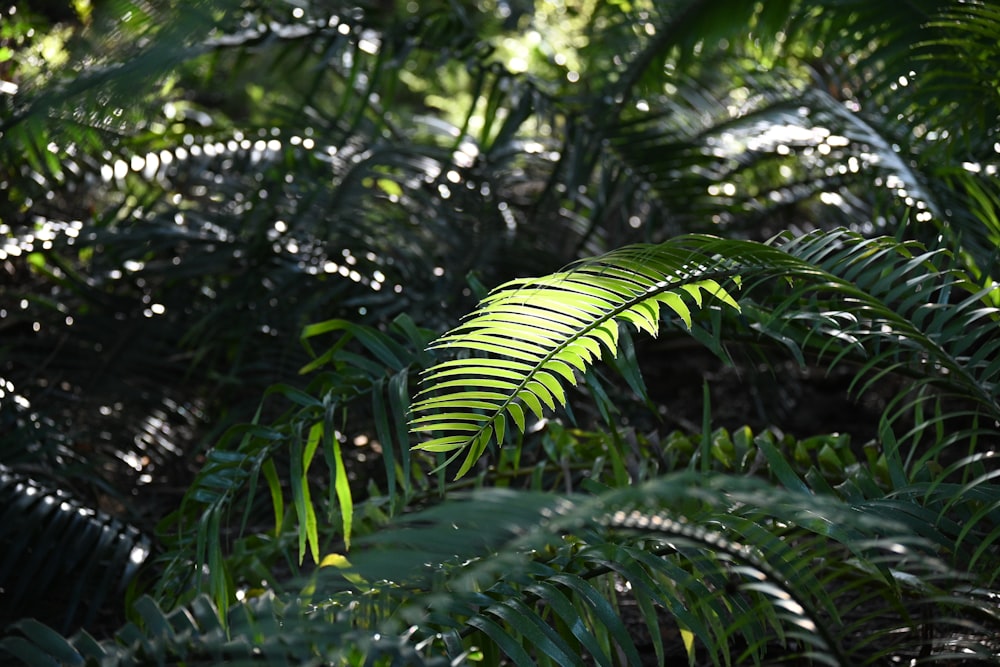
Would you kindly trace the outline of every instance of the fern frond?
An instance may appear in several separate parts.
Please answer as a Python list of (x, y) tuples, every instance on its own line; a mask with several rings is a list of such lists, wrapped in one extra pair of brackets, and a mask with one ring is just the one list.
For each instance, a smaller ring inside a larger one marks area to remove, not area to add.
[(693, 312), (710, 305), (740, 311), (733, 294), (740, 287), (740, 272), (752, 266), (779, 265), (788, 260), (765, 246), (704, 236), (685, 236), (657, 246), (643, 245), (627, 247), (543, 278), (514, 280), (492, 291), (467, 321), (437, 340), (431, 347), (442, 350), (463, 350), (500, 357), (448, 360), (424, 372), (424, 388), (413, 405), (412, 432), (440, 434), (416, 446), (427, 451), (454, 452), (450, 460), (467, 453), (457, 476), (463, 476), (493, 440), (502, 444), (510, 424), (523, 433), (529, 417), (542, 419), (545, 412), (566, 404), (565, 383), (576, 384), (579, 375), (604, 356), (615, 357), (619, 346), (619, 323), (626, 323), (655, 336), (663, 313), (679, 318), (689, 328)]
[[(434, 435), (416, 448), (467, 456), (457, 474), (464, 475), (492, 441), (502, 443), (510, 426), (524, 433), (529, 415), (541, 420), (545, 412), (566, 404), (565, 383), (576, 384), (578, 376), (604, 355), (614, 356), (618, 349), (618, 323), (624, 322), (654, 336), (661, 328), (661, 312), (675, 316), (690, 330), (693, 312), (704, 307), (709, 297), (718, 312), (740, 313), (734, 294), (742, 283), (753, 296), (763, 293), (761, 300), (747, 299), (742, 318), (759, 332), (786, 346), (804, 364), (806, 353), (830, 360), (831, 367), (849, 360), (861, 364), (856, 387), (862, 392), (887, 373), (904, 373), (916, 378), (917, 385), (949, 388), (976, 401), (985, 414), (998, 414), (995, 400), (1000, 372), (992, 353), (1000, 343), (993, 330), (982, 325), (998, 321), (998, 311), (983, 302), (988, 290), (977, 290), (968, 275), (947, 267), (948, 255), (887, 238), (868, 239), (844, 229), (776, 240), (773, 246), (747, 241), (729, 241), (707, 236), (688, 235), (657, 245), (629, 246), (540, 279), (521, 279), (502, 286), (486, 297), (470, 319), (439, 339), (431, 346), (493, 357), (452, 359), (427, 370), (423, 378), (424, 388), (413, 405), (412, 433)], [(771, 284), (775, 276), (783, 276), (792, 287)], [(720, 335), (696, 330), (703, 340)]]

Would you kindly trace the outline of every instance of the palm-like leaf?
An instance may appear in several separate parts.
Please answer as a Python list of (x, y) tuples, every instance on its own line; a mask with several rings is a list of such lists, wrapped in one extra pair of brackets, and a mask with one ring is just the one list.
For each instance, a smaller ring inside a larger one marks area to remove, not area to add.
[[(730, 293), (738, 286), (739, 271), (731, 257), (751, 246), (710, 237), (691, 236), (658, 246), (628, 247), (539, 280), (517, 280), (502, 286), (489, 295), (468, 321), (434, 342), (437, 349), (462, 349), (502, 356), (508, 359), (462, 359), (444, 362), (428, 370), (423, 381), (430, 386), (413, 405), (412, 430), (417, 433), (445, 432), (419, 445), (422, 450), (468, 453), (457, 475), (465, 474), (494, 437), (502, 444), (509, 418), (518, 431), (524, 432), (529, 414), (541, 420), (543, 411), (567, 403), (563, 383), (577, 384), (577, 375), (606, 353), (614, 357), (618, 350), (618, 322), (628, 322), (653, 335), (658, 331), (662, 306), (691, 326), (691, 312), (713, 299), (734, 309), (740, 309)], [(756, 262), (761, 263), (774, 253), (760, 245)], [(443, 395), (426, 395), (444, 389)]]
[[(569, 196), (591, 242), (581, 250), (595, 255), (640, 234), (655, 240), (680, 233), (720, 226), (733, 234), (763, 239), (790, 225), (803, 228), (851, 225), (868, 233), (881, 227), (906, 229), (907, 235), (931, 243), (929, 230), (949, 236), (959, 229), (974, 261), (974, 273), (989, 270), (994, 249), (996, 202), (988, 176), (997, 170), (992, 140), (981, 141), (977, 127), (990, 126), (998, 111), (993, 77), (979, 67), (963, 68), (961, 77), (943, 77), (969, 52), (974, 61), (995, 59), (997, 24), (993, 10), (979, 5), (967, 13), (963, 3), (911, 2), (907, 12), (857, 2), (783, 3), (729, 2), (723, 12), (712, 2), (656, 2), (625, 13), (606, 8), (593, 32), (586, 66), (616, 81), (616, 96), (609, 96), (589, 118), (567, 120), (567, 138), (560, 153), (560, 179), (569, 189), (586, 188), (587, 196)], [(608, 63), (601, 46), (609, 43), (634, 57)], [(981, 211), (969, 210), (970, 198), (954, 194), (956, 181), (976, 193)], [(943, 140), (945, 136), (968, 136), (968, 144)], [(819, 58), (812, 49), (819, 43), (828, 45)]]
[(631, 246), (537, 281), (523, 280), (499, 287), (466, 322), (438, 340), (434, 347), (464, 349), (506, 358), (448, 360), (426, 372), (424, 391), (414, 404), (413, 432), (442, 432), (419, 446), (436, 451), (469, 451), (458, 474), (466, 473), (494, 437), (502, 444), (509, 419), (520, 433), (526, 429), (525, 408), (541, 420), (543, 411), (566, 403), (564, 383), (576, 383), (576, 375), (605, 353), (617, 354), (617, 321), (628, 322), (652, 335), (660, 329), (660, 304), (664, 304), (690, 329), (692, 307), (701, 305), (703, 292), (736, 310), (740, 309), (722, 281), (754, 287), (780, 274), (800, 285), (769, 308), (756, 305), (744, 315), (752, 324), (792, 348), (804, 363), (801, 347), (832, 355), (833, 364), (859, 354), (864, 374), (876, 379), (889, 372), (908, 371), (973, 398), (990, 414), (997, 412), (994, 398), (1000, 370), (992, 360), (997, 341), (988, 328), (985, 340), (977, 321), (996, 322), (997, 312), (982, 301), (986, 293), (970, 293), (952, 306), (948, 295), (975, 285), (961, 274), (939, 268), (931, 261), (937, 253), (916, 253), (907, 246), (888, 239), (868, 241), (855, 234), (836, 232), (777, 242), (776, 246), (698, 236), (684, 237), (656, 246)]
[[(496, 432), (503, 435), (508, 415), (521, 432), (526, 426), (508, 406), (523, 400), (540, 419), (543, 408), (567, 403), (561, 383), (573, 382), (600, 353), (616, 353), (616, 334), (590, 332), (595, 325), (610, 327), (616, 317), (654, 334), (666, 323), (633, 312), (673, 281), (721, 280), (724, 276), (742, 285), (740, 321), (792, 351), (800, 361), (825, 359), (832, 367), (856, 363), (856, 389), (861, 394), (891, 374), (912, 379), (887, 406), (881, 433), (882, 467), (892, 494), (888, 498), (870, 473), (860, 474), (834, 490), (811, 471), (804, 482), (773, 445), (758, 439), (759, 452), (767, 461), (771, 472), (786, 488), (806, 491), (815, 483), (824, 493), (842, 498), (873, 521), (895, 521), (904, 545), (913, 536), (974, 580), (988, 585), (993, 575), (982, 576), (982, 557), (994, 563), (998, 538), (995, 494), (984, 486), (991, 475), (975, 445), (980, 437), (996, 437), (996, 429), (979, 422), (998, 419), (996, 397), (1000, 369), (995, 361), (998, 313), (967, 275), (950, 267), (947, 254), (884, 238), (870, 240), (846, 230), (775, 239), (774, 247), (748, 242), (727, 242), (707, 237), (685, 237), (657, 246), (626, 248), (552, 276), (502, 287), (487, 297), (469, 321), (440, 339), (440, 345), (508, 359), (463, 358), (444, 362), (426, 372), (424, 398), (414, 404), (413, 430), (419, 434), (434, 427), (445, 432), (428, 444), (442, 450), (469, 448), (460, 474), (468, 470)], [(701, 338), (714, 345), (742, 328), (721, 325), (736, 309), (716, 309), (716, 317), (692, 318), (688, 310), (671, 305), (672, 313)], [(917, 428), (896, 438), (905, 413), (923, 412), (926, 400), (943, 398), (965, 400), (972, 406), (917, 419)], [(789, 538), (806, 550), (827, 548), (785, 535), (774, 543), (750, 524), (738, 528), (733, 515), (717, 521), (734, 528), (756, 548), (788, 548)], [(898, 570), (902, 563), (888, 550), (860, 570)], [(942, 471), (936, 461), (956, 446), (968, 448), (969, 454)], [(861, 584), (855, 573), (840, 569), (828, 580), (849, 587)], [(948, 438), (941, 433), (953, 420), (970, 418), (972, 425)], [(547, 367), (565, 348), (575, 352), (561, 372)], [(836, 656), (836, 644), (823, 638), (814, 657)], [(927, 571), (917, 576), (924, 582), (946, 581), (949, 575)], [(788, 586), (797, 591), (817, 590), (814, 583), (796, 580)], [(809, 628), (838, 605), (811, 613)], [(946, 624), (961, 625), (963, 612), (950, 610)], [(867, 616), (847, 627), (883, 623)], [(928, 444), (923, 437), (933, 425), (938, 436)], [(535, 374), (548, 369), (548, 380), (534, 380)], [(862, 594), (857, 604), (863, 607), (874, 598)], [(892, 584), (886, 588), (873, 596), (891, 596)], [(579, 302), (591, 320), (577, 316)], [(788, 562), (776, 552), (768, 561)], [(855, 538), (845, 534), (835, 538), (850, 543)], [(933, 593), (934, 605), (944, 599)], [(789, 520), (775, 517), (778, 526)]]
[[(980, 289), (968, 274), (949, 267), (953, 260), (943, 251), (926, 251), (918, 246), (908, 247), (888, 238), (865, 240), (855, 236), (813, 234), (785, 241), (780, 248), (823, 271), (840, 277), (839, 288), (832, 298), (825, 298), (819, 285), (803, 285), (775, 307), (771, 315), (755, 314), (763, 331), (773, 324), (792, 332), (798, 327), (803, 345), (823, 353), (839, 347), (823, 337), (832, 336), (848, 347), (837, 351), (841, 357), (849, 355), (851, 346), (866, 365), (860, 376), (870, 370), (876, 375), (903, 369), (921, 378), (917, 383), (935, 383), (975, 401), (986, 413), (995, 414), (1000, 372), (994, 361), (998, 343), (994, 327), (1000, 312), (988, 302), (993, 288)], [(888, 352), (889, 340), (897, 341), (895, 352)], [(925, 363), (934, 365), (923, 373), (918, 369)]]

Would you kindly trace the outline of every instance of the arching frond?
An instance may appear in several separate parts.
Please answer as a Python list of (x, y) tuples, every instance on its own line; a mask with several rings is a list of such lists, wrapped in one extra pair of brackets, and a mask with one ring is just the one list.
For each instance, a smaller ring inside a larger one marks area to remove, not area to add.
[[(764, 302), (751, 301), (742, 316), (752, 327), (784, 344), (804, 363), (804, 351), (830, 356), (834, 364), (851, 358), (862, 364), (860, 386), (889, 372), (913, 372), (929, 383), (953, 387), (993, 414), (1000, 370), (992, 360), (998, 342), (993, 328), (978, 325), (997, 322), (997, 311), (986, 305), (968, 277), (934, 263), (937, 254), (888, 239), (866, 240), (858, 234), (841, 231), (776, 240), (773, 246), (696, 236), (682, 237), (657, 246), (628, 247), (544, 278), (520, 280), (497, 288), (464, 323), (435, 342), (434, 348), (466, 350), (491, 358), (461, 358), (444, 362), (425, 372), (423, 390), (413, 405), (412, 432), (436, 434), (419, 448), (467, 455), (458, 475), (466, 473), (494, 438), (501, 444), (509, 425), (523, 433), (528, 415), (541, 419), (544, 411), (566, 404), (564, 383), (576, 384), (578, 373), (605, 354), (617, 354), (617, 322), (627, 322), (654, 336), (661, 325), (661, 307), (691, 328), (692, 314), (708, 296), (736, 311), (735, 287), (744, 282), (751, 297), (763, 293)], [(789, 295), (758, 288), (779, 275), (794, 285)], [(952, 305), (949, 297), (972, 288), (971, 292)]]
[(576, 384), (578, 374), (605, 355), (617, 355), (619, 322), (627, 322), (648, 333), (657, 334), (662, 311), (679, 318), (690, 328), (693, 311), (717, 303), (736, 310), (740, 309), (732, 295), (739, 286), (742, 254), (758, 253), (745, 261), (759, 267), (769, 256), (780, 262), (780, 255), (767, 247), (694, 235), (656, 246), (628, 247), (544, 278), (516, 280), (500, 287), (484, 299), (479, 308), (467, 321), (433, 343), (434, 349), (455, 349), (507, 358), (447, 360), (424, 373), (425, 390), (415, 398), (411, 428), (414, 433), (444, 433), (418, 445), (419, 449), (467, 455), (457, 475), (464, 475), (493, 439), (502, 444), (508, 425), (523, 433), (530, 415), (541, 420), (544, 411), (567, 403), (563, 383)]
[[(480, 0), (223, 0), (164, 3), (79, 1), (81, 38), (67, 43), (69, 65), (50, 68), (41, 88), (14, 69), (7, 19), (27, 4), (0, 8), (0, 186), (13, 204), (0, 212), (0, 333), (0, 432), (0, 461), (77, 477), (105, 489), (116, 463), (126, 498), (166, 479), (190, 485), (178, 510), (160, 523), (163, 551), (156, 583), (115, 640), (63, 639), (39, 623), (21, 620), (0, 643), (0, 661), (99, 663), (571, 664), (668, 663), (687, 647), (689, 661), (730, 665), (780, 660), (840, 665), (998, 660), (996, 579), (1000, 570), (1000, 491), (996, 489), (1000, 378), (996, 274), (1000, 225), (996, 137), (1000, 12), (984, 0), (816, 0), (657, 0), (569, 3)], [(660, 440), (655, 415), (636, 416), (594, 366), (608, 360), (645, 399), (629, 327), (646, 334), (686, 332), (721, 356), (749, 351), (763, 368), (783, 356), (835, 371), (882, 414), (870, 442), (749, 431), (714, 430), (707, 398), (702, 424)], [(67, 616), (110, 596), (149, 545), (126, 525), (0, 468), (0, 614), (20, 614), (33, 586), (52, 592), (63, 565), (86, 568), (67, 593)], [(538, 279), (517, 279), (494, 290), (471, 316), (431, 346), (415, 320), (440, 332), (483, 284), (547, 271), (635, 240), (646, 240)], [(148, 517), (169, 511), (158, 493), (135, 514)], [(203, 452), (203, 414), (222, 437)], [(768, 243), (673, 235), (709, 231)], [(496, 466), (469, 473), (495, 442)], [(410, 382), (430, 367), (410, 413)], [(328, 333), (339, 336), (324, 353), (310, 347)], [(452, 498), (454, 489), (509, 485)], [(595, 412), (612, 428), (589, 431)], [(299, 367), (313, 380), (292, 386)], [(577, 400), (589, 390), (597, 411)]]
[[(953, 267), (954, 261), (946, 251), (904, 245), (887, 238), (865, 240), (853, 235), (816, 233), (782, 241), (778, 247), (836, 278), (838, 285), (802, 282), (770, 303), (745, 301), (744, 313), (753, 328), (783, 344), (802, 362), (805, 354), (812, 354), (832, 367), (850, 361), (858, 364), (854, 386), (859, 396), (888, 375), (898, 372), (911, 378), (905, 392), (915, 392), (926, 386), (933, 388), (925, 397), (961, 396), (985, 416), (995, 420), (1000, 413), (996, 398), (1000, 389), (1000, 372), (994, 356), (1000, 345), (996, 327), (1000, 312), (992, 303), (993, 288), (981, 289), (969, 275)], [(892, 422), (915, 403), (900, 396), (885, 412)]]

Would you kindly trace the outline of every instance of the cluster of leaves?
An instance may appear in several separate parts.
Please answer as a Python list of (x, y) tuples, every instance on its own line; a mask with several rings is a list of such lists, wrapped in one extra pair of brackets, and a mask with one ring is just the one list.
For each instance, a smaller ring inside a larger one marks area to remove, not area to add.
[[(996, 173), (1000, 13), (986, 3), (918, 0), (904, 13), (881, 2), (714, 0), (561, 3), (203, 2), (160, 5), (117, 1), (95, 4), (69, 70), (0, 103), (0, 177), (14, 204), (0, 222), (3, 279), (0, 425), (13, 435), (0, 448), (2, 460), (108, 504), (182, 479), (184, 494), (157, 527), (157, 557), (128, 595), (132, 619), (109, 640), (25, 620), (13, 624), (0, 649), (29, 663), (114, 664), (259, 660), (290, 663), (664, 664), (677, 649), (692, 663), (738, 664), (797, 659), (830, 665), (933, 660), (999, 662), (1000, 493), (995, 484), (1000, 364), (995, 263), (1000, 235)], [(841, 435), (712, 430), (712, 402), (703, 400), (701, 432), (637, 431), (625, 419), (653, 407), (632, 339), (634, 334), (693, 339), (730, 363), (777, 365), (782, 360), (850, 375), (855, 398), (880, 393), (881, 419), (872, 442), (852, 443)], [(71, 552), (86, 542), (97, 564), (66, 575), (125, 586), (147, 544), (121, 521), (81, 509), (69, 496), (4, 471), (0, 491), (10, 498), (0, 588), (39, 553)]]

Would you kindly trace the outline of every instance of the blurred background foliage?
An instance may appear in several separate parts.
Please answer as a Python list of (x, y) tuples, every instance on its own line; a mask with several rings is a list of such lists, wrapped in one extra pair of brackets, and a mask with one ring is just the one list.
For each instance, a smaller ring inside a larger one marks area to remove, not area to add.
[[(623, 337), (621, 354), (571, 392), (566, 411), (536, 423), (469, 480), (451, 481), (436, 455), (410, 450), (406, 412), (420, 372), (439, 360), (425, 346), (471, 310), (489, 288), (636, 242), (656, 243), (692, 231), (757, 241), (837, 228), (921, 243), (949, 257), (927, 273), (961, 271), (955, 290), (931, 289), (942, 306), (974, 293), (986, 341), (993, 335), (1000, 214), (997, 167), (1000, 150), (1000, 11), (989, 2), (917, 0), (901, 5), (858, 0), (481, 0), (196, 0), (192, 1), (52, 0), (0, 5), (0, 477), (5, 529), (0, 534), (0, 624), (35, 615), (65, 635), (81, 627), (108, 636), (123, 622), (124, 603), (144, 592), (134, 632), (147, 632), (188, 604), (196, 652), (220, 645), (213, 621), (239, 601), (259, 598), (232, 627), (254, 628), (284, 606), (313, 568), (301, 555), (347, 550), (346, 535), (372, 536), (393, 518), (477, 485), (568, 492), (623, 487), (686, 468), (702, 443), (711, 443), (712, 471), (792, 483), (792, 473), (758, 452), (757, 432), (818, 490), (844, 483), (861, 465), (863, 498), (916, 479), (894, 467), (885, 442), (913, 442), (912, 461), (946, 468), (969, 456), (989, 479), (996, 428), (974, 404), (983, 394), (907, 399), (911, 369), (862, 382), (854, 358), (788, 360), (783, 343), (713, 330), (714, 353), (672, 328), (653, 342)], [(995, 555), (993, 495), (967, 507), (985, 536), (978, 554)], [(307, 656), (319, 640), (304, 622), (282, 651)], [(362, 633), (350, 637), (372, 655), (397, 655), (410, 639), (388, 648)], [(12, 584), (30, 562), (46, 575), (33, 591)], [(331, 626), (357, 633), (358, 623), (324, 607)], [(989, 366), (998, 348), (986, 342), (968, 354)], [(67, 601), (47, 596), (78, 581)], [(584, 603), (580, 616), (612, 623)], [(907, 275), (903, 285), (916, 290), (925, 275)], [(417, 651), (432, 663), (434, 641)]]

